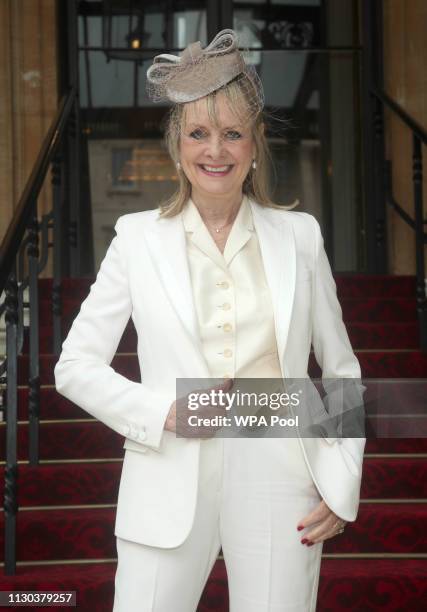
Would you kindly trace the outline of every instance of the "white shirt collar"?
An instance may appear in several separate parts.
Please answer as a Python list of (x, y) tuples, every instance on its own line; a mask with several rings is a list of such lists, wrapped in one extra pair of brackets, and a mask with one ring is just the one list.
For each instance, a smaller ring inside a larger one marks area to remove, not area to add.
[(242, 249), (247, 242), (251, 238), (254, 228), (251, 207), (248, 198), (244, 194), (238, 213), (228, 236), (225, 248), (222, 254), (216, 245), (196, 206), (190, 197), (182, 212), (182, 220), (186, 232), (190, 234), (191, 241), (202, 251), (217, 263), (223, 266), (229, 264), (238, 251)]

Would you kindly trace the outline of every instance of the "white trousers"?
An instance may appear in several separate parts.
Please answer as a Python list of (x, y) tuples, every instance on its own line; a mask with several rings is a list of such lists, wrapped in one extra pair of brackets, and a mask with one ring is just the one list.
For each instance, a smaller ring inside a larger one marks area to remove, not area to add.
[(195, 612), (205, 585), (221, 547), (227, 571), (229, 592), (230, 612), (315, 612), (322, 548), (322, 542), (309, 546), (301, 544), (301, 540), (309, 528), (297, 532), (297, 523), (322, 500), (309, 473), (297, 438), (267, 438), (221, 439), (213, 438), (201, 441), (198, 498), (193, 526), (187, 539), (177, 548), (165, 549), (143, 545), (116, 537), (118, 563), (115, 578), (115, 591), (113, 612)]

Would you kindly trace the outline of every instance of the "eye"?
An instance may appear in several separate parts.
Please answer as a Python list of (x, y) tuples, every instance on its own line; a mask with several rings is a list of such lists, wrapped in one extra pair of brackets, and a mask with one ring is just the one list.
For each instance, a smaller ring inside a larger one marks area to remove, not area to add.
[(228, 138), (232, 140), (236, 140), (240, 138), (241, 138), (241, 133), (235, 130), (229, 130), (226, 134), (227, 138)]
[(203, 137), (204, 134), (202, 130), (198, 128), (197, 128), (190, 133), (190, 137), (195, 139), (198, 140)]

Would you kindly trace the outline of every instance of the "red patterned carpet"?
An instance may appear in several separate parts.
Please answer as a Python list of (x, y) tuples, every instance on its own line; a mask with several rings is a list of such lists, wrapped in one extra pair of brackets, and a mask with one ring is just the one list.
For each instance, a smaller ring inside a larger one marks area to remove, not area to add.
[[(19, 563), (16, 576), (0, 576), (0, 590), (76, 590), (79, 612), (109, 612), (112, 608), (116, 555), (113, 529), (124, 439), (57, 394), (53, 386), (53, 367), (57, 358), (51, 354), (50, 279), (40, 282), (41, 300), (40, 318), (42, 356), (40, 366), (41, 377), (40, 466), (28, 466), (27, 388), (28, 359), (24, 354), (20, 359), (19, 420), (18, 433), (19, 463), (17, 558)], [(358, 520), (348, 525), (343, 535), (324, 543), (317, 612), (352, 611), (424, 612), (427, 608), (427, 438), (385, 439), (369, 439), (366, 448), (361, 502)], [(364, 377), (427, 378), (427, 356), (418, 350), (414, 277), (336, 276), (338, 292), (351, 341), (361, 363)], [(219, 558), (207, 584), (198, 611), (228, 611), (227, 580), (223, 559)], [(138, 380), (135, 333), (130, 324), (124, 335), (112, 364), (118, 371), (134, 380)], [(93, 279), (68, 280), (63, 283), (65, 335)], [(0, 427), (0, 453), (5, 454), (4, 423)], [(319, 371), (313, 360), (310, 373), (317, 376)], [(0, 529), (0, 543), (3, 556), (3, 529)], [(3, 461), (0, 481), (3, 488)]]

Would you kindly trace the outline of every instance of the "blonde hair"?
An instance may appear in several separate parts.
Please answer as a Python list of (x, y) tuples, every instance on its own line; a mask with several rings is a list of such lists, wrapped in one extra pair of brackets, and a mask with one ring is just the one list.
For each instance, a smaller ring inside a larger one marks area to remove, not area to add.
[[(261, 205), (267, 207), (285, 209), (294, 208), (299, 202), (287, 206), (274, 203), (271, 197), (269, 172), (272, 165), (271, 154), (264, 130), (264, 113), (260, 111), (254, 116), (250, 117), (252, 133), (256, 150), (256, 170), (251, 167), (243, 183), (242, 188), (243, 193)], [(218, 126), (218, 116), (216, 106), (216, 100), (219, 93), (225, 94), (227, 101), (241, 123), (247, 123), (249, 108), (245, 94), (248, 84), (242, 85), (242, 79), (237, 78), (219, 89), (205, 96), (209, 118), (214, 125)], [(185, 120), (185, 108), (188, 103), (181, 104), (177, 103), (173, 105), (167, 117), (165, 129), (165, 142), (170, 155), (175, 165), (179, 161), (181, 129)], [(180, 213), (191, 195), (191, 184), (182, 169), (178, 174), (179, 183), (175, 192), (166, 200), (159, 205), (161, 217), (172, 217)]]

